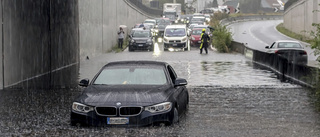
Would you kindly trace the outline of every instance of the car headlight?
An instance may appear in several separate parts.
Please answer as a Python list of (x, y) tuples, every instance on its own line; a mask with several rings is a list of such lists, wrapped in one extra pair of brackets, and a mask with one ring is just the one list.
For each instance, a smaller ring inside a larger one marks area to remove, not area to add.
[(135, 41), (133, 39), (129, 42), (134, 43)]
[(182, 41), (186, 41), (187, 39), (187, 37), (186, 37), (182, 39)]
[(94, 110), (94, 107), (88, 106), (80, 103), (74, 102), (73, 101), (72, 109), (75, 111), (87, 113)]
[(172, 105), (172, 103), (170, 102), (166, 102), (158, 104), (151, 106), (149, 106), (145, 107), (145, 111), (150, 111), (148, 112), (154, 113), (166, 111), (171, 109)]
[(193, 40), (195, 40), (195, 38), (193, 37), (190, 38)]
[(166, 38), (163, 39), (164, 42), (168, 42), (168, 39)]
[(148, 38), (147, 43), (152, 43), (152, 41), (153, 40), (149, 39)]

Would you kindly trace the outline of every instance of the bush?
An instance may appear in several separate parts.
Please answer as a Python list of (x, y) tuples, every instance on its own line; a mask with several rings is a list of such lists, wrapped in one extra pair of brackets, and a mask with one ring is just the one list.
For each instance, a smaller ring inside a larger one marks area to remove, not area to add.
[(227, 26), (221, 26), (223, 25), (219, 24), (214, 27), (215, 29), (212, 34), (213, 34), (212, 43), (212, 45), (216, 48), (218, 52), (228, 53), (230, 50), (232, 38), (232, 36), (231, 32), (229, 32), (227, 28), (225, 27)]

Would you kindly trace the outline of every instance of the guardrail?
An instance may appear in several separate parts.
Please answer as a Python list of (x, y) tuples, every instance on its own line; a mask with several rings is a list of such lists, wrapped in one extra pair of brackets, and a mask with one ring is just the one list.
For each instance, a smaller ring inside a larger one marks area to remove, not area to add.
[(229, 25), (233, 23), (241, 22), (246, 21), (250, 21), (265, 20), (276, 20), (283, 19), (283, 16), (281, 15), (253, 15), (251, 16), (247, 16), (231, 17), (227, 18), (220, 21), (221, 24), (225, 25)]
[(233, 40), (231, 48), (232, 50), (242, 54), (251, 59), (255, 64), (263, 66), (277, 73), (279, 79), (283, 81), (288, 80), (299, 84), (305, 86), (309, 87), (313, 87), (315, 84), (319, 82), (319, 76), (320, 69), (316, 67), (309, 66), (300, 64), (297, 64), (290, 62), (285, 58), (281, 56), (274, 54), (264, 52), (253, 49), (247, 47), (242, 43), (241, 43), (234, 41)]
[(162, 15), (163, 11), (158, 9), (151, 8), (147, 6), (146, 6), (139, 1), (135, 0), (124, 0), (127, 2), (131, 4), (146, 14), (152, 17), (160, 17)]

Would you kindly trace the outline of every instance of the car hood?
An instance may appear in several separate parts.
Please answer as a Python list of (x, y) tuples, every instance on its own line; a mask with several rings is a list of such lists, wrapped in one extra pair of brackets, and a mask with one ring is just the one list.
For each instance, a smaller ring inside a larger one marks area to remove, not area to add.
[(163, 102), (168, 100), (168, 97), (173, 93), (171, 89), (170, 91), (171, 86), (143, 86), (139, 87), (135, 86), (127, 86), (129, 85), (121, 86), (116, 86), (96, 85), (92, 85), (88, 87), (83, 91), (83, 93), (76, 99), (76, 103), (77, 102), (93, 106), (115, 106), (119, 101), (122, 105), (120, 106), (144, 106), (151, 105)]
[(195, 40), (200, 40), (201, 35), (192, 35), (190, 36), (195, 38)]
[(146, 41), (151, 38), (147, 37), (142, 37), (144, 38), (138, 37), (134, 37), (131, 39), (139, 41)]

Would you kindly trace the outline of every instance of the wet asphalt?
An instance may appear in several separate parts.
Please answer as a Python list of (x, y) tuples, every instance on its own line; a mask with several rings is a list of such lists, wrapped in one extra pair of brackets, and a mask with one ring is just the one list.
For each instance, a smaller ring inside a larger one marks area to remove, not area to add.
[(37, 90), (7, 89), (0, 92), (0, 136), (130, 136), (221, 136), (225, 137), (252, 136), (300, 136), (313, 137), (320, 136), (319, 112), (315, 111), (309, 89), (287, 82), (281, 82), (273, 72), (255, 65), (250, 60), (239, 54), (234, 53), (230, 54), (223, 54), (210, 50), (208, 55), (200, 55), (197, 48), (191, 48), (191, 51), (177, 52), (147, 52), (143, 51), (129, 52), (126, 50), (120, 53), (109, 53), (92, 57), (88, 60), (83, 60), (80, 65), (80, 70), (79, 79), (86, 78), (91, 79), (103, 65), (111, 61), (130, 60), (148, 60), (165, 61), (172, 65), (179, 77), (188, 79), (188, 87), (190, 98), (190, 103), (188, 111), (180, 118), (180, 122), (176, 125), (165, 127), (144, 127), (128, 128), (106, 127), (73, 127), (69, 125), (70, 121), (70, 112), (72, 101), (75, 97), (81, 93), (81, 88), (77, 87), (70, 89), (48, 90)]

